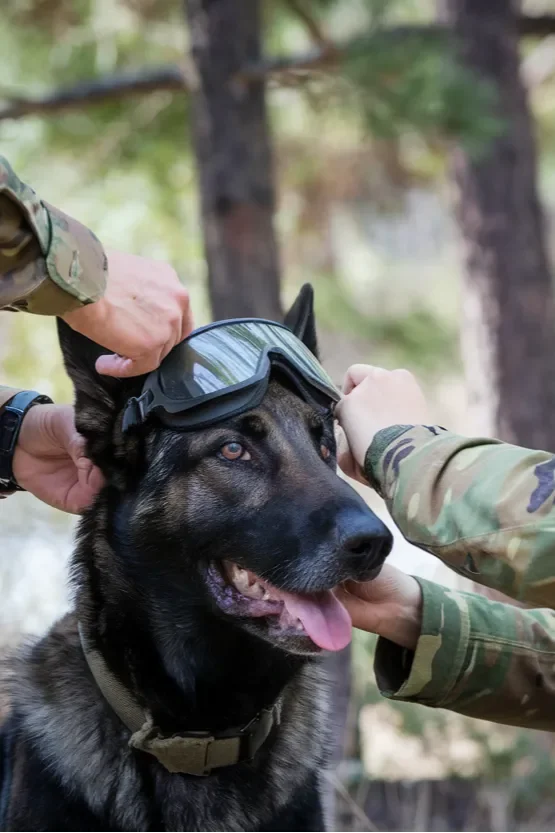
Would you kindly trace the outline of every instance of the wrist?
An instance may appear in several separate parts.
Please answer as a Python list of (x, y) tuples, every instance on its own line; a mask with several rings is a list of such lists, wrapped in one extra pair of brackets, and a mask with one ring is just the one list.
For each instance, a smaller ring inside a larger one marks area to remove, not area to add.
[(389, 615), (383, 617), (377, 630), (378, 635), (404, 648), (415, 649), (421, 634), (423, 614), (423, 596), (419, 582), (411, 576), (405, 576), (410, 581), (406, 581), (406, 600), (392, 608)]
[(17, 446), (23, 425), (29, 412), (35, 405), (44, 404), (52, 404), (52, 399), (35, 391), (19, 391), (0, 409), (0, 491), (6, 493), (17, 489), (22, 490), (23, 488), (18, 482), (13, 468), (15, 459)]
[(95, 302), (81, 306), (77, 309), (73, 309), (65, 313), (60, 317), (73, 329), (80, 332), (85, 327), (89, 329), (93, 321), (95, 327), (101, 328), (108, 315), (108, 305), (105, 297), (103, 297)]
[(412, 608), (400, 611), (399, 615), (389, 622), (384, 624), (380, 629), (378, 635), (400, 646), (411, 650), (415, 649), (421, 634), (422, 622), (422, 612)]
[(377, 430), (367, 448), (362, 467), (365, 474), (372, 487), (381, 495), (381, 490), (379, 472), (379, 462), (388, 446), (413, 427), (413, 425), (403, 424), (398, 424)]

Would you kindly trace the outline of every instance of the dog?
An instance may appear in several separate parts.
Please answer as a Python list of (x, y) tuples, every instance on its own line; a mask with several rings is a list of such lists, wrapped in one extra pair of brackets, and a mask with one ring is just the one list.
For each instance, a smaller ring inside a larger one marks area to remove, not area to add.
[[(23, 649), (9, 667), (9, 715), (2, 727), (2, 787), (0, 805), (4, 829), (16, 831), (319, 831), (327, 829), (324, 795), (330, 725), (322, 651), (306, 633), (293, 600), (301, 593), (316, 619), (327, 604), (334, 608), (323, 622), (311, 621), (310, 632), (330, 626), (339, 614), (329, 590), (348, 579), (364, 580), (376, 576), (392, 546), (392, 535), (354, 490), (337, 475), (332, 414), (324, 418), (298, 395), (285, 377), (273, 376), (260, 407), (200, 431), (177, 432), (152, 421), (132, 432), (122, 432), (122, 412), (129, 397), (139, 395), (144, 379), (118, 380), (97, 375), (93, 364), (103, 350), (59, 321), (59, 334), (65, 365), (75, 389), (76, 424), (87, 441), (88, 454), (104, 474), (105, 486), (81, 520), (71, 570), (75, 607), (38, 642)], [(311, 291), (303, 290), (284, 321), (315, 355), (318, 351)], [(150, 716), (150, 723), (133, 734), (125, 710)], [(207, 749), (216, 737), (222, 742), (214, 769), (207, 768)], [(181, 763), (172, 758), (175, 743)]]

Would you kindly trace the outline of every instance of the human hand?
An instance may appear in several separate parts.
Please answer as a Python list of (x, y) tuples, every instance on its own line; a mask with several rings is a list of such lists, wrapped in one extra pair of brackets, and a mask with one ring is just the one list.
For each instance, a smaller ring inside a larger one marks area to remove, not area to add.
[(47, 504), (66, 512), (79, 514), (90, 504), (102, 485), (103, 480), (100, 472), (84, 454), (84, 441), (75, 428), (74, 411), (71, 406), (37, 405), (30, 409), (24, 417), (14, 454), (12, 468), (15, 479), (19, 485)]
[(347, 372), (343, 387), (343, 397), (336, 407), (335, 414), (343, 433), (338, 435), (338, 463), (345, 474), (363, 482), (362, 474), (366, 452), (378, 430), (399, 424), (426, 424), (430, 422), (428, 407), (423, 393), (413, 375), (405, 370), (389, 371), (367, 365), (358, 364), (350, 367)]
[(101, 356), (96, 363), (96, 372), (121, 378), (144, 374), (156, 368), (173, 347), (187, 336), (194, 327), (188, 292), (181, 283), (175, 271), (167, 264), (145, 258), (113, 251), (108, 253), (108, 281), (104, 297), (98, 301), (65, 314), (63, 318), (74, 329), (100, 345), (114, 351), (114, 355)]
[(404, 573), (391, 565), (385, 564), (377, 578), (367, 582), (349, 581), (333, 592), (346, 608), (352, 620), (353, 626), (362, 630), (380, 635), (405, 648), (414, 649), (420, 636), (422, 621), (422, 595), (420, 586), (415, 578)]

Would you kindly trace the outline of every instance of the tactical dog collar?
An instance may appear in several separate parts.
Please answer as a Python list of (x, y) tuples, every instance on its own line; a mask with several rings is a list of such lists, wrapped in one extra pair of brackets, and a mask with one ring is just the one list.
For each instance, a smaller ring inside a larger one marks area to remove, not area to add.
[(109, 669), (101, 653), (88, 643), (82, 626), (79, 622), (79, 636), (87, 664), (101, 693), (113, 710), (132, 733), (128, 746), (152, 755), (171, 773), (179, 773), (196, 776), (207, 776), (215, 769), (252, 760), (267, 739), (273, 727), (280, 724), (281, 704), (280, 698), (270, 709), (263, 709), (245, 726), (231, 728), (223, 732), (213, 733), (209, 731), (185, 732), (165, 737), (153, 723), (152, 716), (139, 705), (129, 690), (123, 686)]

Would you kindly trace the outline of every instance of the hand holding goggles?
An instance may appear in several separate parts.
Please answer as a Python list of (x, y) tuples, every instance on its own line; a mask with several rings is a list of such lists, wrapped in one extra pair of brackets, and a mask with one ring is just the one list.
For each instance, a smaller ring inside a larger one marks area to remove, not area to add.
[(191, 430), (207, 426), (255, 407), (260, 403), (268, 387), (272, 368), (278, 368), (291, 380), (302, 397), (322, 411), (340, 400), (339, 391), (313, 354), (289, 328), (282, 324), (262, 319), (237, 319), (217, 322), (195, 331), (169, 353), (159, 368), (147, 377), (140, 397), (130, 399), (124, 413), (123, 430), (144, 422), (153, 413), (166, 425), (181, 430)]

